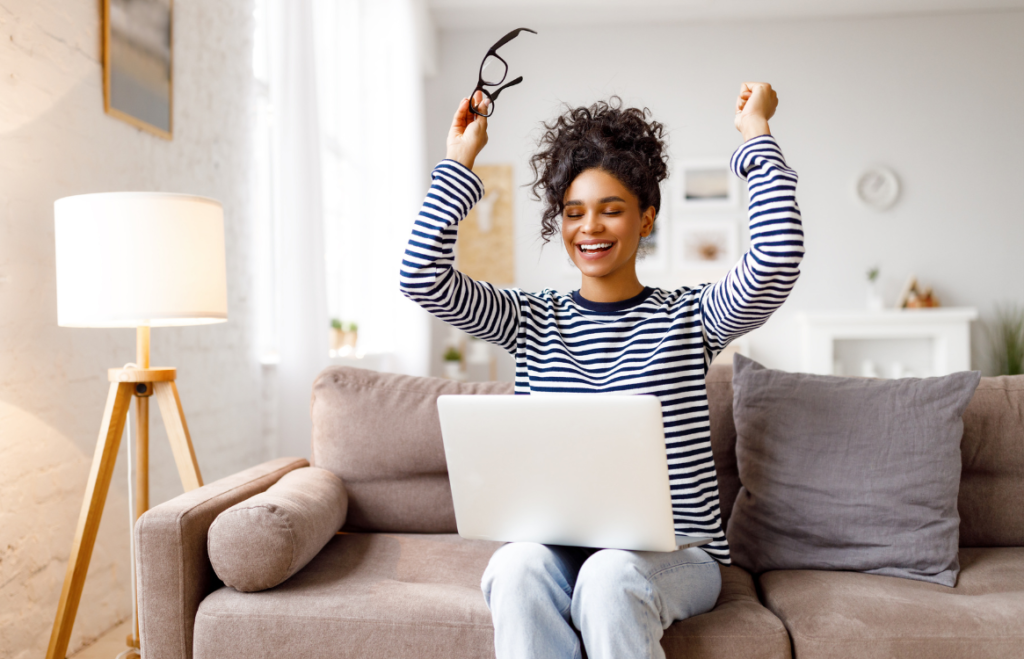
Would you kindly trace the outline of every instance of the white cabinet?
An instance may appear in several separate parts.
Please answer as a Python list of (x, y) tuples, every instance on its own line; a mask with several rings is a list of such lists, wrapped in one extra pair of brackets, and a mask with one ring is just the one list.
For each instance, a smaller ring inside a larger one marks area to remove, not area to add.
[(802, 369), (808, 373), (842, 375), (871, 375), (881, 377), (922, 377), (937, 376), (970, 369), (970, 322), (978, 317), (978, 310), (971, 308), (921, 309), (866, 311), (805, 312), (800, 314), (803, 344)]

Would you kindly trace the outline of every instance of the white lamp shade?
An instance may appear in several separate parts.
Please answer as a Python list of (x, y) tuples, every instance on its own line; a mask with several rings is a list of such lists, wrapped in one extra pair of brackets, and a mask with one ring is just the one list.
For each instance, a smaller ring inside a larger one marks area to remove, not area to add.
[(55, 225), (58, 325), (73, 327), (111, 327), (174, 326), (224, 322), (227, 318), (227, 295), (223, 211), (219, 202), (208, 198), (181, 194), (144, 192), (117, 192), (71, 196), (55, 201)]

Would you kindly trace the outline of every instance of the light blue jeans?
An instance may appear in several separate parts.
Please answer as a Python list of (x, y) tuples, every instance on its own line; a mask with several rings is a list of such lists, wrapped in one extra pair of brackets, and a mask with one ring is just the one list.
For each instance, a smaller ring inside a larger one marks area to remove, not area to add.
[(663, 631), (674, 622), (712, 610), (721, 591), (721, 575), (718, 563), (699, 547), (667, 552), (654, 552), (583, 548), (517, 542), (504, 545), (494, 553), (483, 575), (481, 587), (494, 624), (497, 659), (554, 658), (581, 658), (581, 645), (575, 629), (580, 630), (589, 659), (663, 659), (665, 655), (660, 643)]

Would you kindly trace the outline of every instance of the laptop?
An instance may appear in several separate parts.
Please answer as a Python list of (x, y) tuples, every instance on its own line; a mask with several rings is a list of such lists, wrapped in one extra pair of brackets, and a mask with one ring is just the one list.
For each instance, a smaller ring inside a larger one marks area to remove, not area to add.
[(712, 538), (677, 535), (674, 530), (660, 400), (648, 395), (552, 394), (523, 396), (497, 395), (441, 395), (437, 402), (458, 530), (464, 538), (504, 541), (531, 541), (545, 544), (652, 551), (668, 551), (707, 544)]

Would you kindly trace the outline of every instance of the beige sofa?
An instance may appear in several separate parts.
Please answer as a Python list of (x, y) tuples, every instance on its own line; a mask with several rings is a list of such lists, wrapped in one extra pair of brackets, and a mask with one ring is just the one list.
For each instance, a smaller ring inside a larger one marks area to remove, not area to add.
[[(498, 383), (465, 384), (333, 366), (321, 373), (313, 387), (313, 463), (342, 477), (350, 500), (346, 525), (307, 566), (275, 589), (244, 594), (218, 582), (207, 555), (207, 531), (218, 513), (268, 488), (285, 473), (309, 464), (303, 459), (281, 457), (180, 496), (147, 512), (136, 526), (141, 639), (145, 659), (185, 658), (214, 659), (269, 657), (491, 657), (493, 628), (478, 582), (497, 543), (465, 540), (457, 535), (435, 403), (439, 394), (509, 394), (512, 386)], [(960, 495), (962, 569), (956, 588), (890, 577), (828, 571), (779, 571), (753, 577), (738, 566), (722, 567), (723, 590), (714, 611), (671, 625), (661, 642), (668, 657), (723, 659), (879, 657), (1024, 657), (1024, 377), (984, 378), (964, 416), (963, 467)], [(731, 366), (714, 366), (707, 377), (714, 448), (725, 523), (739, 488), (732, 409)]]

